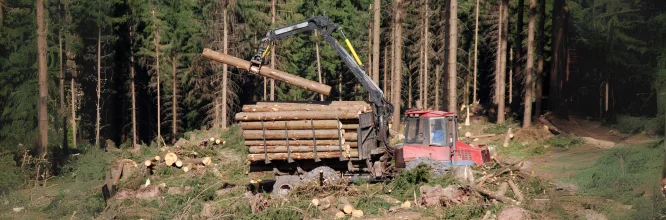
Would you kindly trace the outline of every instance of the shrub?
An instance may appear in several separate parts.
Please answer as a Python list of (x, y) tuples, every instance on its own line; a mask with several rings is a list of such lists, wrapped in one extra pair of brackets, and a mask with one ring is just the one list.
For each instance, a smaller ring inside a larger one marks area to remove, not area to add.
[(547, 143), (552, 146), (554, 147), (565, 148), (571, 148), (576, 147), (583, 143), (584, 141), (580, 138), (572, 136), (566, 135), (558, 135), (549, 139)]
[(653, 118), (641, 117), (635, 117), (623, 115), (617, 117), (617, 124), (612, 127), (623, 133), (632, 133), (649, 132), (655, 134), (660, 134), (660, 135), (664, 133), (664, 121), (662, 117)]
[(14, 189), (21, 187), (23, 184), (24, 175), (19, 167), (17, 167), (15, 162), (13, 159), (12, 155), (6, 155), (0, 157), (0, 195), (5, 195)]

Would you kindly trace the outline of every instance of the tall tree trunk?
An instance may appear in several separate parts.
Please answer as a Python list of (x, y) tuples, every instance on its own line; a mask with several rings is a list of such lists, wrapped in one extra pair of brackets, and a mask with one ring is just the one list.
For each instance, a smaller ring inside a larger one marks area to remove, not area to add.
[[(70, 80), (70, 88), (71, 118), (70, 122), (72, 127), (72, 144), (73, 148), (77, 148), (77, 134), (76, 111), (76, 88), (75, 79), (78, 74), (75, 59), (75, 54), (71, 50), (70, 44), (68, 44), (72, 42), (67, 42), (65, 51), (66, 57), (66, 64), (67, 69), (71, 74), (72, 76)], [(72, 19), (69, 6), (70, 7), (69, 3), (64, 4), (65, 12), (65, 21), (68, 25), (72, 23), (71, 19)], [(67, 36), (71, 37), (72, 33), (70, 32), (66, 32)]]
[[(514, 70), (511, 68), (509, 68), (509, 81), (508, 79), (509, 85), (509, 90), (508, 88), (509, 96), (509, 104), (511, 104), (513, 100), (513, 78)], [(514, 50), (512, 47), (509, 52), (509, 63), (513, 64), (515, 68), (516, 65), (516, 62), (514, 62)]]
[[(319, 47), (319, 43), (317, 42), (315, 42), (316, 56), (317, 65), (318, 79), (319, 83), (323, 83), (322, 80), (322, 76), (321, 65)], [(324, 101), (324, 95), (322, 94), (320, 94), (320, 101)], [(316, 36), (316, 32), (315, 30), (315, 34)]]
[(474, 70), (473, 91), (473, 100), (471, 101), (476, 102), (477, 100), (477, 82), (478, 62), (478, 40), (479, 20), (479, 0), (476, 0), (475, 17), (475, 25), (474, 46)]
[(497, 114), (498, 112), (497, 122), (502, 124), (505, 120), (505, 104), (506, 96), (505, 98), (506, 84), (506, 61), (508, 41), (507, 42), (508, 16), (508, 0), (502, 0), (503, 5), (501, 14), (502, 18), (501, 45), (500, 58), (500, 68), (499, 72), (500, 74), (499, 78), (500, 78), (499, 98), (498, 109)]
[(545, 30), (545, 18), (546, 20), (545, 11), (545, 7), (546, 3), (545, 0), (540, 0), (539, 7), (539, 19), (537, 41), (536, 54), (538, 58), (537, 70), (536, 77), (536, 82), (535, 113), (535, 118), (540, 116), (542, 111), (543, 89), (544, 61), (545, 57), (544, 52)]
[[(513, 66), (513, 74), (518, 75), (520, 74), (523, 67), (522, 65), (523, 47), (523, 41), (524, 35), (523, 37), (524, 23), (523, 19), (524, 17), (524, 10), (525, 0), (518, 0), (517, 13), (518, 18), (516, 24), (516, 41), (514, 44), (515, 48), (515, 52), (512, 61), (510, 62)], [(513, 90), (513, 77), (509, 81), (511, 85), (509, 90), (510, 96), (509, 94), (510, 103), (512, 103), (514, 96), (518, 96), (516, 99), (519, 99), (520, 93), (518, 92), (514, 93)]]
[[(374, 64), (373, 57), (373, 50), (372, 52), (373, 46), (373, 24), (372, 20), (369, 20), (368, 23), (368, 69), (367, 73), (371, 80), (375, 78), (374, 73), (375, 75), (375, 73), (373, 69), (373, 62)], [(370, 3), (369, 10), (369, 16), (372, 18), (373, 5), (371, 4)]]
[(448, 68), (449, 79), (448, 108), (448, 112), (457, 112), (457, 47), (457, 28), (458, 30), (457, 23), (457, 6), (458, 8), (457, 0), (450, 0), (450, 14), (449, 35)]
[(400, 125), (400, 117), (401, 113), (400, 109), (401, 105), (402, 65), (402, 54), (403, 50), (402, 45), (402, 13), (403, 7), (402, 0), (395, 0), (396, 10), (394, 24), (395, 33), (394, 44), (394, 51), (393, 74), (393, 97), (392, 101), (395, 109), (393, 113), (393, 123), (392, 127), (394, 131), (399, 131), (401, 126)]
[(532, 91), (534, 84), (532, 79), (534, 72), (534, 48), (535, 28), (536, 6), (536, 0), (530, 0), (529, 21), (528, 25), (527, 58), (526, 70), (525, 81), (525, 100), (524, 104), (525, 108), (523, 120), (523, 128), (528, 128), (531, 126), (531, 122), (532, 116), (531, 117), (532, 107)]
[(47, 43), (46, 39), (47, 35), (47, 31), (45, 23), (44, 4), (43, 0), (36, 0), (37, 22), (37, 34), (38, 66), (39, 102), (39, 119), (38, 124), (39, 130), (40, 156), (46, 154), (48, 142), (48, 117), (47, 106), (48, 102), (47, 61)]
[(559, 93), (558, 95), (559, 87), (559, 77), (558, 77), (560, 58), (560, 45), (562, 44), (563, 34), (563, 30), (562, 25), (560, 21), (562, 18), (562, 13), (563, 1), (554, 1), (553, 5), (552, 20), (552, 53), (551, 64), (549, 92), (548, 96), (549, 102), (549, 110), (552, 112), (557, 112), (559, 105)]
[[(140, 149), (140, 145), (138, 144), (137, 129), (137, 122), (136, 97), (135, 78), (134, 59), (134, 55), (132, 51), (132, 46), (130, 46), (130, 66), (131, 86), (132, 108), (132, 127), (133, 145), (132, 145), (135, 151), (141, 150)], [(134, 32), (133, 28), (130, 28), (130, 45), (133, 45), (133, 36)]]
[[(223, 63), (222, 84), (222, 103), (220, 103), (222, 107), (221, 110), (221, 114), (222, 118), (221, 122), (221, 126), (224, 130), (227, 126), (227, 121), (229, 117), (227, 109), (228, 105), (227, 106), (228, 76), (228, 65)], [(228, 17), (227, 13), (228, 9), (228, 5), (224, 5), (223, 10), (223, 53), (228, 54)]]
[(503, 19), (503, 0), (500, 0), (498, 8), (497, 39), (496, 54), (495, 71), (494, 82), (495, 80), (494, 92), (494, 96), (493, 103), (499, 105), (500, 100), (501, 74), (500, 68), (501, 70), (501, 55), (502, 41)]
[(440, 110), (441, 108), (439, 104), (440, 103), (439, 96), (441, 90), (440, 90), (439, 86), (440, 80), (440, 65), (436, 65), (435, 74), (436, 79), (435, 80), (435, 91), (434, 89), (435, 95), (435, 110)]
[(67, 123), (67, 119), (65, 111), (66, 107), (65, 100), (65, 87), (63, 65), (64, 65), (63, 60), (62, 34), (62, 27), (59, 31), (58, 39), (59, 43), (59, 92), (60, 106), (58, 115), (62, 117), (62, 122), (61, 126), (62, 132), (62, 147), (65, 155), (69, 155), (69, 149), (67, 140), (68, 134)]
[(383, 72), (384, 76), (383, 83), (384, 96), (388, 99), (390, 96), (388, 85), (388, 68), (388, 50), (387, 52), (388, 46), (386, 46), (384, 47), (384, 51)]
[(100, 149), (100, 130), (101, 116), (100, 112), (101, 108), (101, 27), (98, 26), (98, 30), (97, 59), (97, 88), (96, 92), (97, 97), (96, 116), (96, 127), (95, 146)]
[[(159, 46), (159, 34), (155, 23), (153, 23), (154, 36), (155, 56), (156, 56), (155, 63), (156, 67), (155, 68), (157, 79), (156, 86), (157, 84), (157, 134), (158, 132), (157, 139), (158, 147), (161, 147), (161, 142), (162, 138), (161, 133), (161, 92), (160, 83), (161, 85), (160, 78), (160, 69)], [(155, 6), (153, 6), (152, 14), (154, 22), (158, 22), (155, 15)]]
[(380, 73), (379, 69), (380, 49), (380, 43), (381, 45), (380, 39), (381, 31), (380, 27), (381, 19), (381, 13), (380, 8), (381, 0), (375, 0), (373, 5), (374, 9), (373, 28), (373, 48), (372, 52), (373, 56), (372, 64), (373, 74), (373, 81), (379, 85), (379, 78)]
[[(274, 27), (276, 20), (276, 0), (272, 0), (271, 7), (271, 25)], [(272, 79), (270, 79), (270, 99), (271, 101), (275, 100), (275, 81)], [(271, 68), (275, 69), (275, 57), (276, 59), (275, 51), (275, 47), (271, 47)]]
[(177, 87), (177, 59), (178, 55), (177, 53), (173, 55), (172, 62), (172, 93), (172, 137), (174, 141), (177, 136), (178, 127), (177, 126), (177, 109), (178, 105), (177, 96), (178, 92)]
[(428, 69), (429, 65), (429, 53), (430, 49), (429, 34), (429, 1), (425, 0), (425, 14), (424, 39), (425, 37), (424, 44), (424, 70), (423, 68), (424, 76), (424, 90), (423, 107), (424, 109), (428, 109), (429, 89), (429, 76), (428, 78), (429, 73)]

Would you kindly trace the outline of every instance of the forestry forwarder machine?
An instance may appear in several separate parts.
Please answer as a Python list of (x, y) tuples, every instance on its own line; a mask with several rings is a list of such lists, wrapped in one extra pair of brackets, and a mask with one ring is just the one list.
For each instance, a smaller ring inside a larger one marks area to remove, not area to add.
[[(476, 148), (457, 140), (457, 114), (448, 112), (427, 110), (407, 110), (406, 115), (405, 143), (398, 146), (390, 147), (389, 122), (395, 107), (384, 97), (383, 92), (371, 78), (361, 68), (362, 64), (353, 47), (338, 24), (330, 23), (327, 16), (317, 16), (269, 31), (250, 61), (253, 69), (259, 69), (268, 62), (264, 59), (269, 53), (271, 47), (275, 41), (300, 33), (308, 31), (318, 30), (326, 41), (332, 46), (360, 83), (369, 93), (369, 102), (373, 111), (359, 114), (358, 143), (358, 158), (315, 159), (292, 161), (294, 160), (256, 161), (250, 165), (250, 172), (273, 171), (276, 175), (276, 181), (272, 191), (277, 194), (284, 194), (304, 181), (317, 180), (327, 182), (340, 178), (338, 171), (353, 178), (361, 177), (369, 177), (371, 182), (386, 181), (393, 178), (398, 168), (412, 169), (423, 163), (433, 168), (433, 173), (442, 174), (448, 171), (451, 166), (459, 166), (479, 164), (489, 161), (490, 157), (487, 149)], [(348, 53), (332, 35), (337, 29), (341, 32), (352, 55)]]

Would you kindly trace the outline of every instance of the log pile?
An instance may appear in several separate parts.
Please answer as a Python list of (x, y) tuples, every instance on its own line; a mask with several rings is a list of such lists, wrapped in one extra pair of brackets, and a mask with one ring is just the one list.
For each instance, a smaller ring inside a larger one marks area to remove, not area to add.
[(250, 105), (244, 105), (241, 112), (236, 114), (235, 119), (240, 122), (246, 146), (249, 150), (248, 160), (252, 162), (256, 161), (275, 160), (298, 160), (315, 159), (315, 148), (318, 159), (339, 158), (342, 152), (342, 158), (351, 158), (358, 157), (358, 139), (357, 130), (359, 126), (359, 117), (360, 113), (372, 112), (372, 107), (364, 101), (334, 101), (332, 102), (260, 102)]

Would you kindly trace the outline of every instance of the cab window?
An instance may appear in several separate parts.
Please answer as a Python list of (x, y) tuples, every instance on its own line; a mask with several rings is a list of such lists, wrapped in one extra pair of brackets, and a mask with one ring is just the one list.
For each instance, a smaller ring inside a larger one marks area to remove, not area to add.
[(429, 123), (430, 129), (430, 143), (433, 145), (438, 145), (443, 146), (447, 144), (448, 137), (446, 130), (447, 125), (446, 120), (445, 118), (431, 118)]
[(405, 142), (408, 143), (414, 144), (419, 143), (419, 144), (423, 143), (424, 139), (424, 120), (418, 117), (408, 117), (406, 123), (406, 137)]

